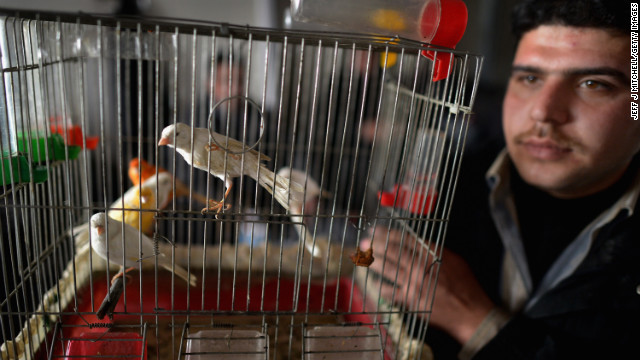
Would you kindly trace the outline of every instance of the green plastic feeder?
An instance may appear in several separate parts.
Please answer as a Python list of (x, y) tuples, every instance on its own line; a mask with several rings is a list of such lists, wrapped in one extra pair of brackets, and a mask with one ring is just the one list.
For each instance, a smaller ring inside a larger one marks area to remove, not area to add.
[[(14, 183), (26, 183), (32, 181), (35, 183), (40, 183), (45, 182), (48, 178), (48, 172), (46, 168), (47, 167), (34, 165), (32, 169), (27, 159), (24, 155), (10, 155), (3, 152), (2, 159), (2, 164), (0, 170), (1, 175), (0, 180), (0, 185), (6, 185)], [(33, 179), (31, 179), (31, 175), (30, 168), (33, 174)]]
[[(32, 155), (33, 162), (39, 163), (47, 160), (47, 155), (49, 156), (49, 160), (54, 161), (65, 160), (66, 158), (65, 148), (67, 148), (69, 161), (77, 158), (81, 150), (81, 146), (68, 146), (65, 144), (62, 136), (58, 134), (53, 134), (47, 137), (36, 134), (31, 134), (31, 147), (27, 146), (29, 140), (26, 133), (18, 133), (17, 139), (18, 151), (25, 153), (32, 151), (31, 155)], [(44, 149), (48, 144), (48, 153)]]

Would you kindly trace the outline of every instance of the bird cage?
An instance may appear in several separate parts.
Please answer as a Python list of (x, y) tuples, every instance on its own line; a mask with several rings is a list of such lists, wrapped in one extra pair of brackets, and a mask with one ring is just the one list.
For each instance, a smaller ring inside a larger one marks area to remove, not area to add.
[[(361, 245), (374, 231), (395, 231), (416, 240), (412, 258), (426, 285), (433, 288), (481, 66), (481, 56), (401, 39), (366, 35), (264, 29), (225, 24), (103, 16), (5, 11), (0, 21), (1, 65), (0, 132), (2, 192), (0, 196), (2, 277), (0, 295), (1, 359), (142, 358), (174, 359), (227, 358), (241, 359), (424, 358), (429, 352), (426, 334), (431, 297), (395, 302), (380, 296), (382, 286), (398, 287), (398, 277), (373, 271), (370, 262), (385, 263), (385, 257), (372, 259)], [(204, 145), (178, 150), (178, 137), (183, 136), (190, 144), (203, 139)], [(197, 152), (205, 157), (187, 162)]]

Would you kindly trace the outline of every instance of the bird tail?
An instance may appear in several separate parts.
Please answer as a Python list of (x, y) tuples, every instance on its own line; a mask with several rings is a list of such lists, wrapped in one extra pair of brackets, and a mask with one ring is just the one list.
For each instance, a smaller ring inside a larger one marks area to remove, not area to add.
[[(301, 185), (286, 178), (275, 174), (264, 166), (260, 166), (260, 170), (259, 179), (255, 179), (256, 175), (255, 173), (249, 175), (253, 178), (264, 188), (288, 211), (290, 210), (290, 203), (301, 203), (304, 198), (304, 189)], [(275, 192), (273, 187), (274, 183), (274, 177), (275, 179)]]
[(72, 228), (68, 230), (67, 234), (70, 238), (73, 234), (76, 246), (76, 249), (81, 249), (89, 245), (90, 227), (88, 222), (81, 225)]
[(166, 269), (170, 271), (174, 271), (174, 274), (179, 277), (186, 281), (190, 286), (195, 287), (197, 284), (197, 277), (193, 274), (189, 274), (187, 270), (180, 266), (176, 264), (174, 269), (172, 269), (172, 264), (168, 262), (162, 262), (161, 265)]
[(310, 255), (317, 258), (321, 257), (320, 253), (321, 253), (320, 249), (315, 244), (316, 239), (309, 229), (309, 228), (304, 222), (303, 216), (298, 216), (298, 214), (295, 216), (292, 214), (290, 218), (297, 233), (299, 237), (299, 241), (303, 243), (305, 247), (309, 252)]

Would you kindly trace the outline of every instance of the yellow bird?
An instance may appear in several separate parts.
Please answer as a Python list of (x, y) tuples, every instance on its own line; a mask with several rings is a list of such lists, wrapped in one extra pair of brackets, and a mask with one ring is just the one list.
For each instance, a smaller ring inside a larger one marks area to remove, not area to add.
[(113, 203), (110, 207), (108, 214), (110, 218), (126, 223), (148, 235), (153, 233), (154, 216), (155, 216), (154, 210), (162, 209), (166, 207), (172, 197), (172, 178), (170, 174), (163, 172), (156, 175), (151, 176), (140, 185), (134, 186), (127, 190), (124, 195)]

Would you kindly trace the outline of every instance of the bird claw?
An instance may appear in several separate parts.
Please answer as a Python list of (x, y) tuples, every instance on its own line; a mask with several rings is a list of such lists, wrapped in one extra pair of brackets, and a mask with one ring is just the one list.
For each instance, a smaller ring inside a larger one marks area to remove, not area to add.
[(135, 270), (134, 266), (123, 271), (118, 272), (117, 274), (112, 277), (110, 284), (113, 286), (113, 285), (117, 279), (124, 276), (125, 278), (126, 276), (126, 282), (128, 283), (130, 282), (132, 278), (127, 273), (130, 271)]
[(213, 211), (215, 211), (218, 215), (222, 210), (226, 211), (230, 209), (232, 205), (224, 203), (224, 200), (221, 201), (209, 200), (209, 205), (211, 206), (202, 209), (201, 214), (203, 215), (208, 212)]
[(129, 283), (132, 281), (132, 277), (129, 275), (125, 275), (123, 276), (122, 273), (120, 273), (112, 278), (111, 283), (110, 281), (111, 286), (113, 286), (116, 280), (121, 277), (124, 277), (126, 278), (126, 282)]
[(220, 147), (214, 144), (208, 144), (204, 146), (207, 151), (216, 151), (220, 149)]

